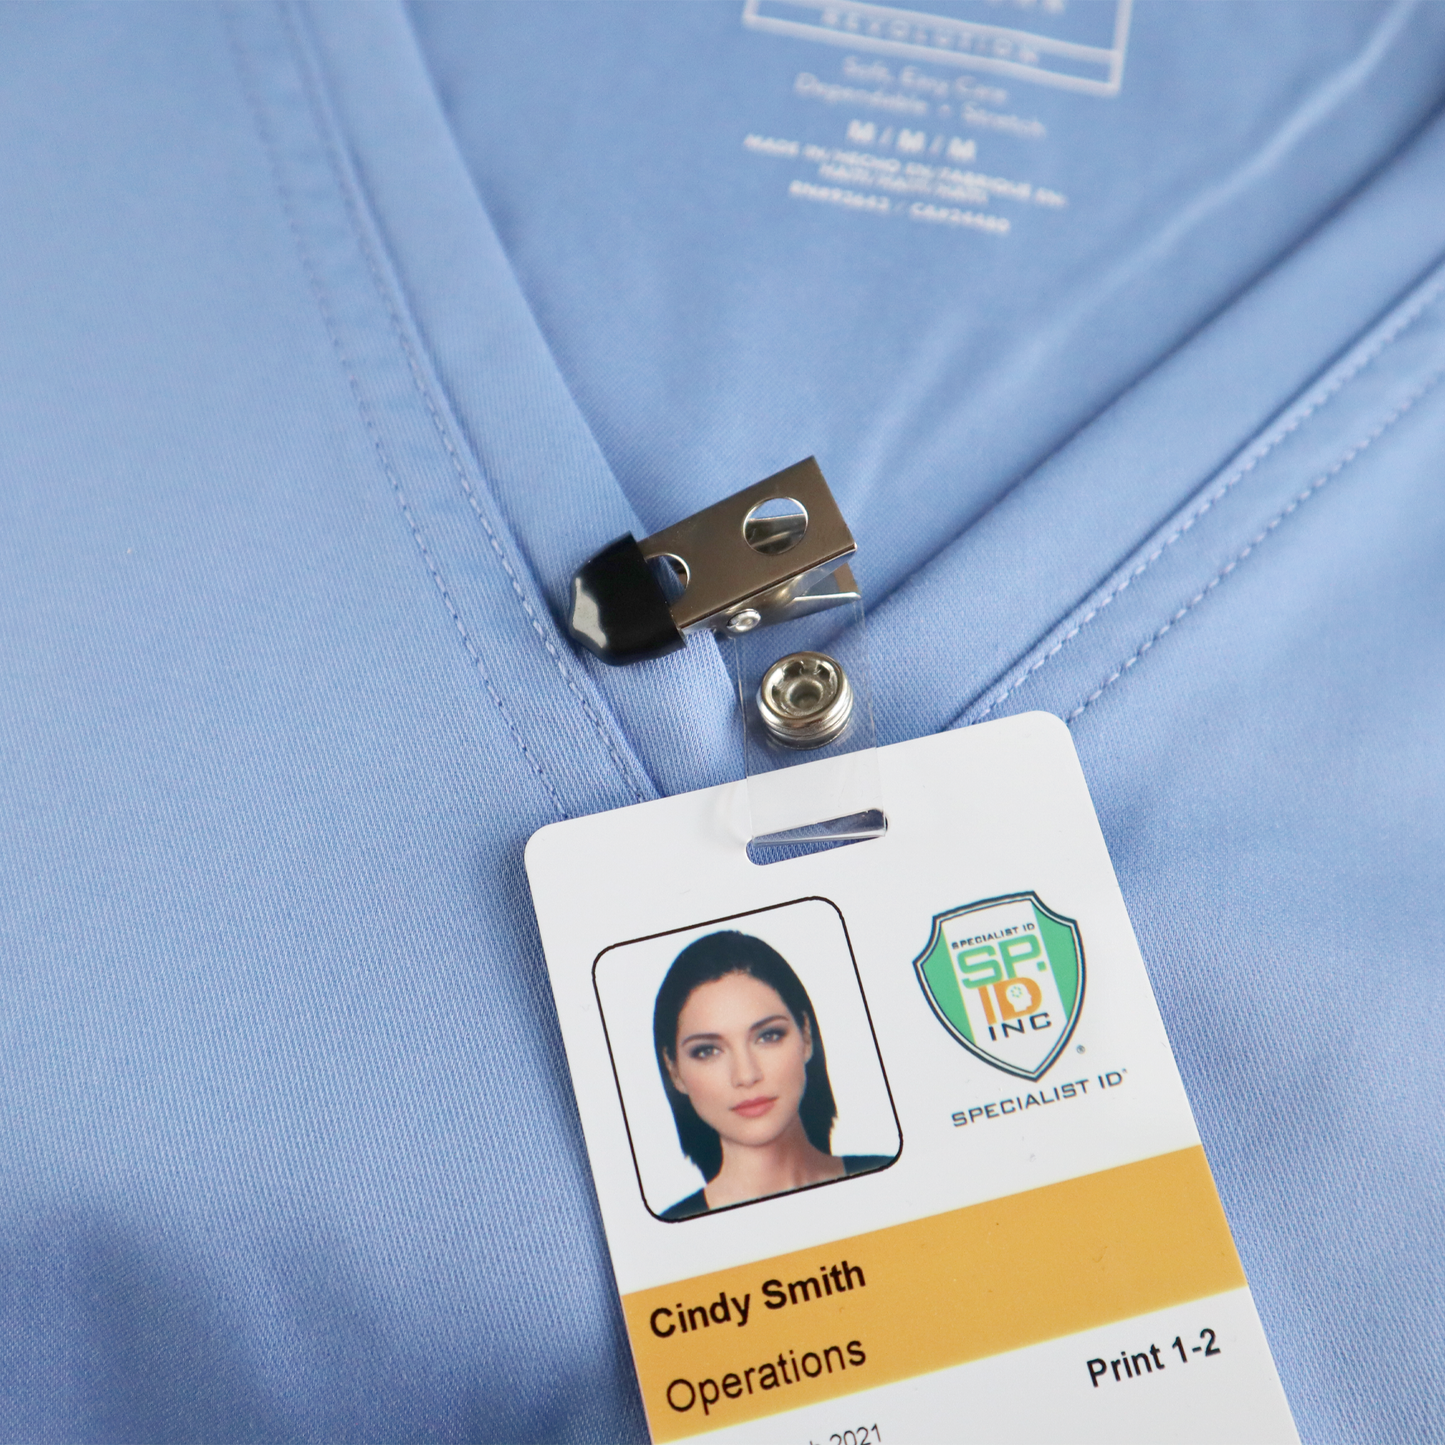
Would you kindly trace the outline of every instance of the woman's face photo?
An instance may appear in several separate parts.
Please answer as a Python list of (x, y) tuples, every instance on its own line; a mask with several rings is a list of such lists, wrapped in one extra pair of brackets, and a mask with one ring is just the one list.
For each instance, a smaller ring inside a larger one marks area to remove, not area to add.
[(626, 941), (602, 951), (592, 970), (643, 1200), (657, 1220), (673, 1223), (885, 1168), (898, 1156), (901, 1140), (841, 912), (827, 899), (803, 898), (729, 919)]
[(799, 1025), (776, 990), (747, 973), (734, 973), (698, 986), (688, 997), (679, 1015), (676, 1050), (667, 1063), (674, 1086), (689, 1098), (697, 1115), (726, 1141), (754, 1147), (770, 1144), (795, 1121), (807, 1082), (805, 1069), (814, 1049), (806, 1023)]

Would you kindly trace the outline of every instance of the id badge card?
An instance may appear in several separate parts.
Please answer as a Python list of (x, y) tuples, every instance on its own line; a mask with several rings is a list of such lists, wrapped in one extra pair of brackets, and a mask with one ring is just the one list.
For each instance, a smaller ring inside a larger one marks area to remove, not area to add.
[(1060, 1442), (1295, 1442), (1296, 1433), (1210, 1173), (1067, 728), (1037, 712), (879, 749), (889, 825), (884, 837), (760, 866), (749, 859), (746, 785), (732, 784), (544, 827), (528, 843), (527, 868), (651, 1438), (866, 1445), (946, 1438)]

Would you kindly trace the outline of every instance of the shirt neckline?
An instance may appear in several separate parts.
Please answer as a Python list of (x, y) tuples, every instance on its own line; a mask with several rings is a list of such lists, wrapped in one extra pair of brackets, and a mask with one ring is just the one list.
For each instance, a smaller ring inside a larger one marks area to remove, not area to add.
[[(1339, 354), (1434, 260), (1444, 240), (1419, 197), (1445, 156), (1445, 121), (1439, 121), (1344, 209), (1219, 317), (1144, 378), (885, 599), (866, 599), (880, 742), (898, 741), (959, 723), (1042, 705), (1067, 714), (1073, 690), (1087, 696), (1089, 678), (1072, 679), (1058, 697), (1017, 684), (1017, 675), (1077, 609), (1311, 383), (1324, 360)], [(659, 790), (669, 794), (741, 776), (734, 694), (720, 652), (706, 637), (657, 663), (612, 670), (576, 656), (557, 625), (573, 568), (614, 536), (643, 530), (547, 347), (459, 151), (403, 5), (387, 0), (364, 6), (301, 5), (340, 129), (409, 309), (485, 483), (552, 610), (537, 628), (601, 698)], [(845, 658), (861, 644), (857, 633), (838, 640)]]

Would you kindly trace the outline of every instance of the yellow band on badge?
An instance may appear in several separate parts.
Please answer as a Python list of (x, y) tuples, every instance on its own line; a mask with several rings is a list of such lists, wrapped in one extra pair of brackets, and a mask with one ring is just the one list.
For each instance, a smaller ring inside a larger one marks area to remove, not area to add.
[(1201, 1147), (1194, 1147), (1011, 1196), (626, 1296), (623, 1304), (653, 1438), (666, 1442), (984, 1358), (1241, 1287), (1246, 1281)]

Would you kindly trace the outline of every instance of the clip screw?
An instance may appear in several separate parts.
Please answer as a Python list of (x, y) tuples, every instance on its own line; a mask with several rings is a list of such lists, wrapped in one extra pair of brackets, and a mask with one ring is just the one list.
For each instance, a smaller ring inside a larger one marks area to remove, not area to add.
[(831, 742), (843, 732), (853, 711), (854, 695), (843, 667), (833, 657), (817, 652), (798, 652), (779, 659), (765, 672), (756, 699), (759, 713), (769, 734), (782, 745), (795, 748), (816, 748)]
[(729, 618), (726, 625), (726, 631), (730, 634), (735, 636), (744, 634), (754, 629), (762, 621), (760, 612), (752, 608), (743, 608)]

